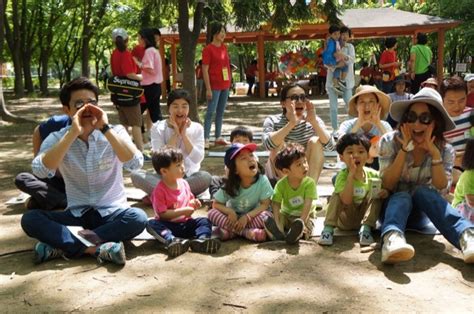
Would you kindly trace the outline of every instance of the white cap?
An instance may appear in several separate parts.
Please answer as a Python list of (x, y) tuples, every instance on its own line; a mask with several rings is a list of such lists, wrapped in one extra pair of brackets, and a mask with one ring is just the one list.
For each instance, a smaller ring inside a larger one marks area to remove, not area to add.
[(121, 37), (125, 40), (128, 39), (128, 35), (126, 31), (122, 28), (117, 28), (112, 31), (112, 37), (113, 41), (115, 41), (117, 37)]
[(474, 80), (474, 74), (470, 73), (471, 74), (467, 74), (464, 79), (466, 82), (470, 82), (470, 81)]

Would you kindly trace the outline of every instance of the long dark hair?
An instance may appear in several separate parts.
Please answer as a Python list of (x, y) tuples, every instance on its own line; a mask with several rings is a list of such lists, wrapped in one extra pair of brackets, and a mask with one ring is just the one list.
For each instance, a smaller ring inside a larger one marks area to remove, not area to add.
[[(435, 124), (433, 131), (432, 136), (435, 136), (435, 144), (439, 149), (443, 149), (445, 145), (446, 141), (444, 137), (444, 132), (446, 131), (446, 127), (444, 118), (441, 112), (433, 106), (427, 103), (428, 108), (433, 119)], [(399, 131), (401, 125), (407, 122), (408, 113), (412, 106), (416, 103), (412, 103), (405, 111), (401, 118), (397, 128)]]
[(150, 47), (156, 47), (155, 36), (154, 38), (154, 33), (153, 29), (148, 28), (144, 28), (139, 31), (139, 34), (144, 41), (145, 43), (145, 49), (149, 48)]
[(124, 52), (127, 48), (128, 37), (127, 40), (120, 36), (117, 36), (115, 40), (115, 45), (117, 49), (121, 52)]
[[(241, 185), (241, 180), (240, 176), (236, 173), (236, 155), (230, 162), (228, 166), (228, 176), (225, 180), (224, 186), (224, 190), (229, 196), (233, 197), (237, 197), (239, 193), (240, 183)], [(254, 182), (255, 182), (259, 179), (260, 175), (264, 174), (264, 169), (262, 165), (258, 162), (257, 163), (258, 167), (258, 171), (255, 177), (254, 178)]]

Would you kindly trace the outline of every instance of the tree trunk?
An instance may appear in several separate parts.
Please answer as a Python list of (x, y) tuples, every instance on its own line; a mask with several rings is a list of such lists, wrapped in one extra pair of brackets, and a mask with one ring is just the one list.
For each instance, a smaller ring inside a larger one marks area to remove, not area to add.
[(9, 48), (11, 53), (14, 69), (15, 74), (14, 85), (14, 89), (16, 97), (20, 98), (24, 96), (24, 89), (22, 72), (21, 57), (20, 59), (21, 54), (20, 27), (18, 13), (19, 13), (18, 6), (18, 0), (12, 0), (12, 19), (13, 29), (10, 28), (9, 24), (6, 20), (5, 14), (6, 2), (2, 11), (4, 19), (4, 23), (2, 23), (5, 28), (5, 33)]
[(26, 89), (28, 94), (30, 94), (34, 93), (34, 87), (31, 72), (31, 56), (29, 53), (25, 53), (24, 55), (23, 53), (23, 62), (22, 62), (24, 78), (25, 86)]
[(187, 89), (191, 94), (190, 117), (193, 121), (200, 122), (198, 113), (196, 92), (195, 79), (195, 70), (194, 66), (195, 60), (195, 53), (198, 39), (200, 32), (204, 6), (204, 2), (199, 1), (196, 5), (193, 20), (193, 32), (189, 28), (189, 0), (179, 0), (178, 7), (179, 16), (178, 17), (178, 26), (180, 39), (183, 55), (183, 88)]

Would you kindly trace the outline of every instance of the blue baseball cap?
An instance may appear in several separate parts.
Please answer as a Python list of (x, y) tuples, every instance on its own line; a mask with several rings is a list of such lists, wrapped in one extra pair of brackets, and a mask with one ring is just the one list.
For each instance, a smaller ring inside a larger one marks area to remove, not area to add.
[(254, 143), (243, 144), (239, 143), (236, 143), (231, 145), (231, 147), (227, 149), (225, 155), (224, 160), (224, 164), (228, 167), (232, 159), (233, 159), (237, 156), (239, 152), (246, 149), (250, 151), (250, 152), (254, 152), (257, 148), (257, 145)]

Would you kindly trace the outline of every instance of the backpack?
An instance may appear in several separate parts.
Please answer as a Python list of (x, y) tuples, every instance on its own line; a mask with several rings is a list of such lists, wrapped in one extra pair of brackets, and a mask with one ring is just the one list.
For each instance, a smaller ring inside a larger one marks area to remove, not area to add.
[(140, 82), (126, 77), (112, 76), (107, 80), (107, 88), (111, 93), (111, 100), (115, 105), (128, 107), (138, 105), (140, 102), (140, 98), (144, 92), (143, 88), (140, 84)]

